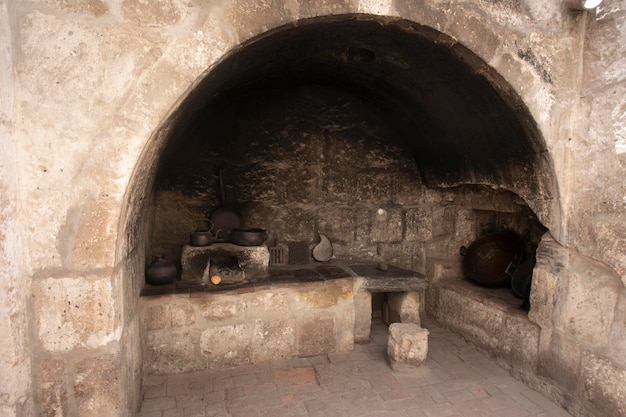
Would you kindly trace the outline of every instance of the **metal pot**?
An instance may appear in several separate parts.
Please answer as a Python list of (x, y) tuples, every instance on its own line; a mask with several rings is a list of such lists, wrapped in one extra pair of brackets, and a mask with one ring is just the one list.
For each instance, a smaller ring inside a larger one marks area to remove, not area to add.
[(267, 238), (267, 231), (263, 229), (257, 228), (233, 228), (230, 233), (230, 236), (232, 243), (242, 246), (258, 246), (264, 243)]
[(200, 219), (208, 223), (207, 224), (208, 228), (204, 229), (198, 229), (190, 234), (189, 243), (192, 246), (196, 246), (201, 247), (210, 245), (215, 240), (216, 236), (213, 232), (213, 224), (211, 220), (207, 219)]
[(159, 255), (154, 257), (153, 261), (145, 268), (145, 279), (148, 284), (155, 285), (166, 285), (174, 282), (177, 277), (177, 267), (163, 255)]
[(209, 230), (198, 229), (200, 230), (196, 230), (190, 234), (189, 242), (191, 246), (195, 246), (199, 247), (206, 246), (210, 245), (213, 241), (214, 237), (212, 232)]
[(520, 239), (516, 236), (507, 232), (487, 234), (477, 239), (466, 249), (463, 261), (463, 269), (466, 277), (485, 287), (498, 288), (509, 286), (511, 279), (506, 270), (512, 265), (516, 266), (520, 263), (523, 253)]

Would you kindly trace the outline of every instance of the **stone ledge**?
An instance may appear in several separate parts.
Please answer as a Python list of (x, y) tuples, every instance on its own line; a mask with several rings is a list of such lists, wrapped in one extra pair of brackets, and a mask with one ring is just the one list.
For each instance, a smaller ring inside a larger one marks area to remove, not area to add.
[(171, 284), (160, 286), (146, 285), (141, 292), (141, 296), (157, 296), (170, 294), (183, 295), (208, 292), (215, 293), (225, 292), (239, 294), (257, 291), (268, 287), (297, 284), (304, 285), (316, 285), (331, 280), (362, 277), (364, 281), (362, 289), (372, 292), (385, 292), (418, 291), (424, 290), (428, 285), (427, 277), (415, 271), (395, 267), (390, 265), (386, 271), (379, 270), (376, 263), (364, 261), (363, 262), (336, 260), (324, 263), (314, 263), (309, 265), (269, 267), (267, 275), (249, 278), (240, 283), (215, 285), (189, 281), (178, 280)]
[(482, 287), (468, 280), (462, 279), (448, 279), (440, 281), (439, 287), (442, 289), (453, 291), (463, 296), (486, 305), (491, 306), (510, 314), (527, 316), (527, 311), (522, 308), (522, 299), (513, 293), (512, 288), (492, 288)]

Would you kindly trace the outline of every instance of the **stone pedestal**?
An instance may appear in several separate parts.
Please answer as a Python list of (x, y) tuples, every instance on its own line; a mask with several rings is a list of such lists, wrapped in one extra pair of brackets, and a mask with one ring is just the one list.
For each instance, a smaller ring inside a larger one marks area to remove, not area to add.
[(207, 283), (212, 275), (219, 275), (224, 283), (232, 283), (241, 282), (250, 278), (267, 276), (269, 261), (269, 251), (266, 245), (256, 246), (241, 246), (230, 243), (218, 243), (207, 246), (197, 247), (184, 245), (181, 256), (182, 272), (181, 280), (194, 281)]
[(409, 372), (420, 366), (427, 359), (428, 345), (428, 330), (422, 328), (418, 325), (413, 323), (392, 323), (389, 328), (389, 333), (388, 348), (387, 352), (390, 365), (393, 370), (399, 372)]

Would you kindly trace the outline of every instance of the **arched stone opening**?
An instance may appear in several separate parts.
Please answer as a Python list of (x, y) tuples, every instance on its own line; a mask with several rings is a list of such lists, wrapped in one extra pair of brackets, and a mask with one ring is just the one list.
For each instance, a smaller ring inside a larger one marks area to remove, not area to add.
[[(529, 112), (505, 80), (469, 50), (442, 33), (406, 20), (357, 15), (346, 15), (305, 20), (270, 31), (232, 51), (199, 82), (156, 133), (137, 166), (127, 202), (123, 245), (120, 252), (127, 261), (121, 271), (128, 288), (124, 300), (135, 331), (142, 333), (136, 299), (143, 286), (144, 259), (163, 251), (176, 261), (197, 221), (225, 203), (235, 205), (246, 225), (268, 228), (271, 243), (311, 242), (319, 231), (331, 236), (338, 257), (390, 262), (436, 277), (441, 268), (459, 276), (458, 247), (487, 231), (510, 229), (538, 244), (544, 227), (560, 223), (552, 165), (542, 137)], [(224, 175), (226, 203), (219, 193), (220, 171)]]

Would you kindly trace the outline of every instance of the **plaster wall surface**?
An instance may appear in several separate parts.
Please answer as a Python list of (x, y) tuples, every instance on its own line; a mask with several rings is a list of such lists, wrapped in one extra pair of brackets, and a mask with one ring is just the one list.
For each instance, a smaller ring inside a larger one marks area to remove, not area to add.
[(15, 117), (13, 106), (14, 91), (12, 61), (13, 63), (12, 36), (6, 2), (0, 2), (0, 86), (0, 165), (0, 256), (3, 260), (0, 275), (0, 313), (4, 319), (0, 325), (0, 332), (3, 342), (0, 346), (0, 415), (5, 416), (28, 415), (32, 410), (32, 401), (29, 395), (30, 385), (30, 354), (28, 338), (28, 321), (26, 311), (28, 281), (24, 279), (23, 248), (20, 233), (21, 223), (19, 213), (19, 202), (16, 198), (18, 183), (17, 155), (18, 147), (13, 134)]
[[(599, 347), (582, 345), (576, 337), (566, 343), (580, 347), (577, 396), (593, 411), (605, 404), (604, 415), (624, 415), (624, 286), (626, 282), (626, 209), (624, 175), (626, 171), (624, 49), (626, 3), (622, 0), (607, 0), (597, 14), (583, 14), (566, 10), (561, 2), (530, 0), (517, 2), (411, 1), (279, 1), (244, 0), (210, 2), (173, 0), (146, 2), (135, 0), (85, 1), (35, 0), (0, 3), (1, 88), (0, 99), (1, 180), (0, 217), (3, 223), (0, 310), (9, 320), (2, 324), (2, 378), (12, 381), (0, 398), (0, 411), (7, 416), (31, 415), (22, 405), (32, 399), (36, 415), (132, 415), (138, 401), (141, 355), (138, 345), (138, 289), (141, 285), (146, 220), (140, 209), (149, 203), (152, 176), (166, 137), (167, 117), (217, 61), (248, 39), (284, 24), (320, 15), (354, 13), (384, 14), (411, 20), (447, 34), (496, 70), (510, 84), (497, 86), (502, 96), (520, 97), (542, 132), (554, 171), (557, 199), (535, 209), (562, 249), (575, 255), (576, 263), (545, 265), (546, 276), (554, 276), (554, 287), (567, 289), (555, 295), (553, 311), (546, 313), (548, 330), (584, 332), (583, 328), (601, 321), (604, 340)], [(583, 317), (569, 297), (586, 292), (608, 294), (612, 306), (595, 306), (588, 297), (584, 301), (595, 313), (592, 319)], [(561, 338), (546, 347), (558, 364), (565, 364)], [(36, 311), (52, 311), (61, 321), (57, 328), (35, 316)], [(83, 329), (62, 344), (56, 343), (69, 327)], [(602, 276), (597, 287), (583, 283), (597, 274)], [(90, 306), (91, 312), (66, 314), (69, 310)], [(76, 282), (90, 289), (76, 296)], [(37, 388), (28, 399), (29, 385)]]

